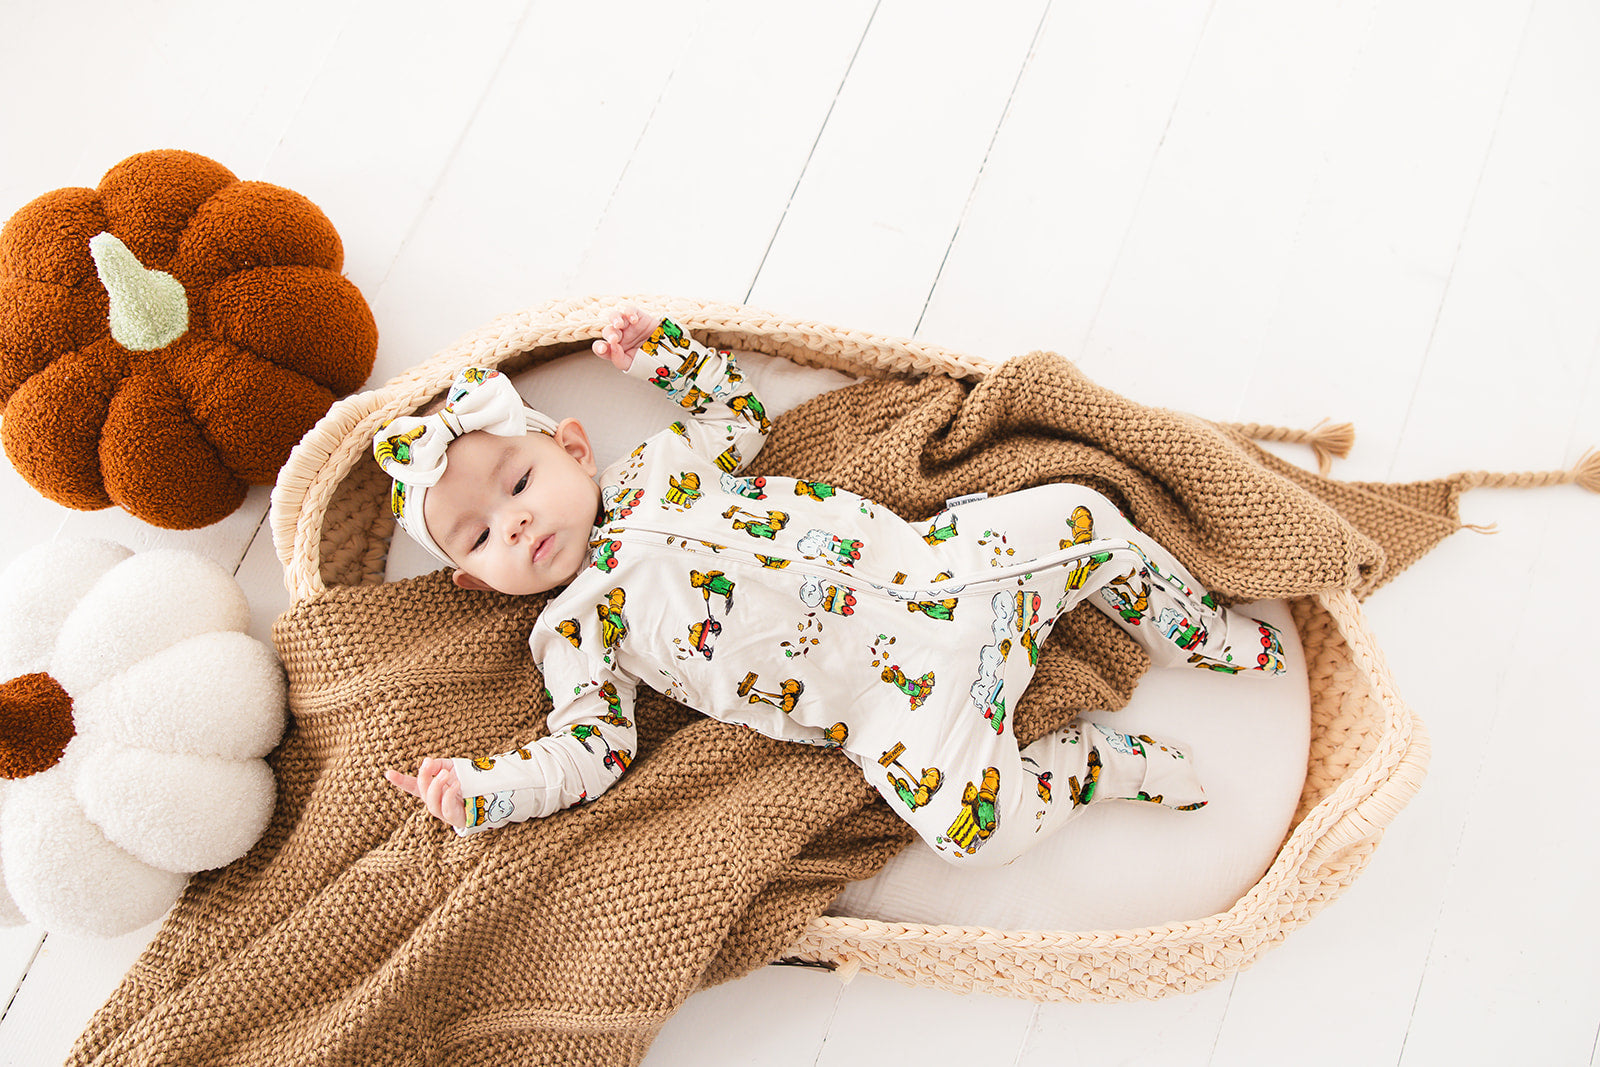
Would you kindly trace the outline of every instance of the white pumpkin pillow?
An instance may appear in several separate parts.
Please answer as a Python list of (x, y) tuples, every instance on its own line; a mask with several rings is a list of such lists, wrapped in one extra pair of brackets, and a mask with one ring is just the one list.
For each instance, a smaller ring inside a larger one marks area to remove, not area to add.
[(280, 741), (285, 721), (285, 681), (273, 649), (245, 633), (250, 609), (239, 584), (218, 564), (189, 551), (155, 550), (137, 554), (112, 542), (87, 540), (43, 544), (16, 558), (0, 575), (0, 924), (36, 923), (49, 930), (115, 937), (161, 917), (194, 872), (224, 865), (248, 852), (268, 823), (276, 798), (276, 779), (262, 758)]

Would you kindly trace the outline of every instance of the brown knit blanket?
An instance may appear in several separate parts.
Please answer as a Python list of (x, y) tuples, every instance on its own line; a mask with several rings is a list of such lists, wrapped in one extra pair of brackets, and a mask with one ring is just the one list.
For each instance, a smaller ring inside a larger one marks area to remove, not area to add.
[[(280, 802), (263, 840), (236, 864), (196, 876), (158, 935), (78, 1041), (73, 1064), (631, 1064), (639, 1061), (662, 1024), (693, 991), (746, 973), (778, 956), (849, 880), (872, 875), (911, 835), (842, 756), (708, 720), (640, 688), (640, 757), (619, 784), (593, 805), (462, 841), (381, 779), (385, 767), (413, 768), (423, 755), (500, 750), (540, 734), (549, 703), (524, 641), (543, 600), (459, 592), (439, 574), (387, 585), (333, 588), (281, 616), (274, 634), (289, 677), (294, 726), (271, 760), (280, 781)], [(1457, 528), (1458, 479), (1401, 486), (1336, 484), (1278, 461), (1233, 432), (1190, 416), (1142, 407), (1088, 383), (1067, 360), (1039, 353), (1007, 364), (975, 386), (941, 378), (872, 381), (821, 397), (782, 418), (756, 464), (761, 473), (804, 476), (857, 490), (911, 518), (927, 518), (949, 497), (981, 488), (995, 494), (1057, 479), (1086, 483), (1119, 500), (1140, 527), (1168, 546), (1214, 591), (1236, 598), (1291, 596), (1344, 587), (1366, 595)], [(1090, 707), (1121, 707), (1146, 665), (1145, 655), (1098, 611), (1073, 612), (1053, 633), (1016, 720), (1023, 743)]]

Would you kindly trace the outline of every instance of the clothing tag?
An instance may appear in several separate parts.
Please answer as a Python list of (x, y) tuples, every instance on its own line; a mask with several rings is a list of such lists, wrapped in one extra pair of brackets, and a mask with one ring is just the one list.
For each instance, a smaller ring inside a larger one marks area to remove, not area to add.
[(970, 503), (989, 498), (987, 492), (980, 492), (982, 491), (947, 499), (946, 504), (946, 508), (955, 508)]

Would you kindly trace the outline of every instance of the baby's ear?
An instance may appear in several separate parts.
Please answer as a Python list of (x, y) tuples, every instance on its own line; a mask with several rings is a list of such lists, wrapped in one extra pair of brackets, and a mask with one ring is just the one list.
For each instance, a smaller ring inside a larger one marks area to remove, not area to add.
[(558, 423), (554, 437), (556, 443), (584, 468), (592, 478), (599, 472), (595, 462), (593, 449), (583, 426), (577, 419), (567, 418)]
[(491, 586), (474, 576), (458, 568), (453, 571), (451, 577), (453, 583), (459, 588), (468, 590), (490, 592), (494, 591)]

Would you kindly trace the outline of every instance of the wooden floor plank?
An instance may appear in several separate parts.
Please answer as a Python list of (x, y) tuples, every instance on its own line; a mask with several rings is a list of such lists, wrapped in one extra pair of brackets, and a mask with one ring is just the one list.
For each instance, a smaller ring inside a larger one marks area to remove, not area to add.
[(1186, 996), (1158, 1000), (1100, 1004), (1040, 1004), (1015, 1067), (1056, 1067), (1064, 1063), (1113, 1063), (1126, 1067), (1206, 1067), (1211, 1061), (1214, 1042), (1232, 992), (1231, 980)]
[(469, 127), (493, 78), (507, 60), (508, 43), (514, 38), (531, 0), (491, 0), (464, 6), (422, 28), (412, 10), (380, 0), (365, 0), (327, 55), (276, 147), (263, 177), (310, 195), (342, 231), (362, 234), (362, 241), (346, 242), (345, 270), (365, 291), (377, 285), (387, 273), (405, 237), (453, 159), (462, 130)]
[(24, 980), (42, 944), (43, 934), (32, 924), (0, 928), (0, 1002), (0, 1019), (5, 1013), (5, 1009)]
[(62, 1062), (94, 1009), (106, 1000), (158, 929), (156, 923), (116, 938), (95, 939), (56, 934), (46, 936), (27, 976), (0, 1020), (0, 1067), (35, 1067)]
[[(1407, 479), (1450, 458), (1469, 457), (1473, 467), (1502, 469), (1512, 457), (1526, 456), (1555, 467), (1579, 457), (1563, 454), (1571, 431), (1570, 417), (1560, 417), (1593, 364), (1593, 344), (1600, 321), (1594, 294), (1600, 283), (1600, 207), (1592, 194), (1600, 174), (1600, 136), (1593, 121), (1600, 77), (1585, 57), (1590, 43), (1600, 36), (1600, 13), (1580, 2), (1536, 4), (1520, 43), (1520, 54), (1452, 272), (1391, 475)], [(1464, 374), (1462, 353), (1482, 354), (1488, 362)]]
[[(1600, 751), (1600, 724), (1582, 693), (1580, 671), (1592, 654), (1592, 637), (1581, 628), (1560, 624), (1561, 605), (1592, 602), (1600, 590), (1597, 580), (1577, 581), (1568, 561), (1591, 552), (1593, 503), (1570, 492), (1545, 496), (1525, 514), (1538, 528), (1514, 539), (1507, 534), (1502, 552), (1526, 551), (1532, 558), (1530, 581), (1502, 606), (1518, 637), (1480, 661), (1493, 710), (1462, 810), (1463, 827), (1400, 1062), (1404, 1065), (1481, 1062), (1582, 1063), (1589, 1054), (1600, 1015), (1600, 977), (1593, 964), (1600, 952), (1600, 931), (1573, 918), (1586, 910), (1600, 881), (1600, 854), (1576, 838), (1566, 820), (1546, 818), (1546, 810), (1585, 810), (1594, 780), (1584, 765), (1584, 754)], [(1555, 750), (1568, 755), (1542, 761), (1535, 753)]]
[(979, 14), (970, 4), (883, 1), (877, 12), (750, 296), (753, 305), (857, 328), (905, 336), (915, 328), (1008, 99), (1032, 45), (1044, 7), (1039, 3), (996, 4)]
[[(1211, 13), (1080, 359), (1094, 380), (1144, 401), (1221, 418), (1233, 417), (1243, 385), (1260, 372), (1266, 317), (1276, 302), (1301, 216), (1322, 165), (1322, 140), (1336, 118), (1376, 4), (1321, 2), (1285, 5), (1249, 0), (1218, 0)], [(1150, 359), (1166, 364), (1159, 375), (1149, 373)]]
[[(1477, 750), (1447, 777), (1463, 826), (1406, 1041), (1403, 1065), (1481, 1060), (1578, 1063), (1591, 1053), (1600, 1010), (1600, 976), (1592, 965), (1600, 940), (1589, 924), (1571, 921), (1600, 880), (1600, 855), (1543, 813), (1587, 808), (1591, 776), (1581, 760), (1600, 742), (1583, 679), (1593, 646), (1585, 626), (1567, 624), (1574, 607), (1600, 600), (1600, 574), (1578, 562), (1593, 553), (1594, 497), (1569, 491), (1483, 493), (1471, 506), (1493, 515), (1501, 528), (1479, 567), (1460, 574), (1476, 625), (1490, 643), (1457, 660), (1477, 663), (1483, 696), (1472, 717)], [(1600, 442), (1596, 337), (1600, 335), (1600, 215), (1591, 193), (1600, 177), (1600, 139), (1590, 118), (1600, 87), (1588, 47), (1600, 34), (1600, 13), (1584, 3), (1541, 3), (1533, 11), (1405, 434), (1396, 466), (1406, 471), (1445, 452), (1472, 453), (1474, 466), (1517, 469), (1560, 467)], [(1571, 757), (1532, 764), (1518, 757), (1554, 746)], [(1471, 352), (1477, 373), (1460, 374), (1463, 354)]]
[(1081, 352), (1182, 88), (1213, 0), (1161, 3), (1053, 3), (963, 215), (918, 330), (919, 336), (956, 350), (1001, 359), (1045, 347), (1075, 359)]
[(777, 966), (762, 968), (744, 978), (694, 994), (666, 1024), (644, 1060), (645, 1067), (672, 1067), (679, 1064), (701, 1067), (759, 1063), (764, 1067), (813, 1067), (817, 1064), (845, 987), (830, 973), (812, 969)]
[[(697, 0), (675, 5), (629, 0), (615, 5), (533, 5), (495, 80), (384, 283), (369, 299), (387, 332), (374, 381), (384, 381), (494, 317), (546, 300), (572, 295), (565, 282), (581, 260), (674, 68), (671, 58), (680, 55), (706, 16), (706, 4)], [(605, 61), (608, 56), (629, 57), (621, 66)]]
[(676, 54), (660, 56), (671, 75), (579, 263), (568, 273), (563, 290), (574, 293), (669, 293), (730, 302), (742, 302), (751, 287), (872, 16), (874, 4), (865, 0), (839, 0), (788, 7), (718, 0), (692, 39)]
[(1024, 1001), (998, 998), (979, 993), (962, 995), (939, 989), (907, 986), (872, 975), (859, 975), (846, 986), (816, 1067), (857, 1067), (889, 1049), (896, 1061), (931, 1064), (1007, 1064), (1015, 1061), (1027, 1036), (1035, 1005)]
[[(1319, 146), (1325, 159), (1301, 219), (1259, 353), (1264, 373), (1254, 375), (1240, 397), (1238, 417), (1308, 427), (1327, 417), (1342, 421), (1359, 415), (1352, 464), (1355, 478), (1386, 475), (1411, 402), (1489, 151), (1530, 3), (1481, 4), (1477, 19), (1450, 18), (1458, 7), (1435, 0), (1409, 0), (1380, 7), (1338, 110)], [(1274, 372), (1292, 366), (1292, 376)]]

